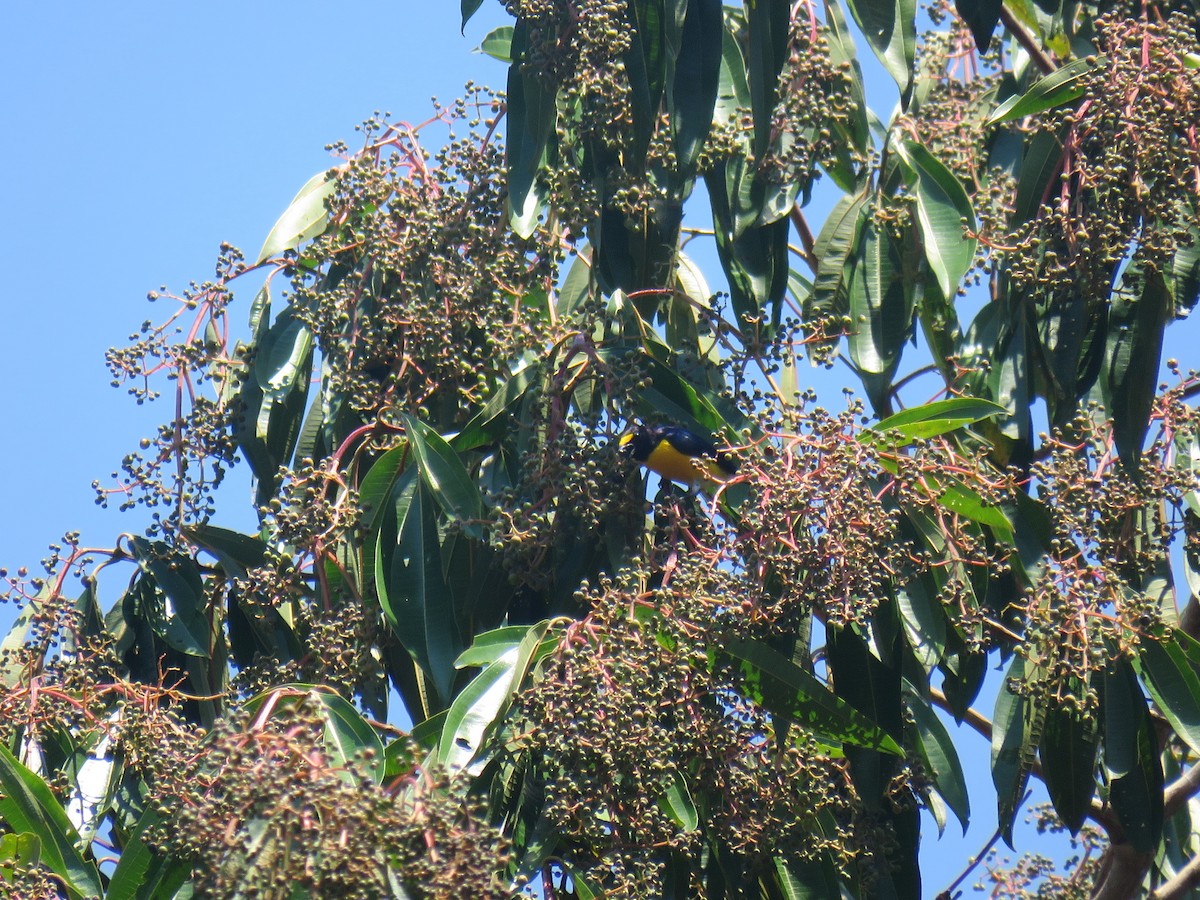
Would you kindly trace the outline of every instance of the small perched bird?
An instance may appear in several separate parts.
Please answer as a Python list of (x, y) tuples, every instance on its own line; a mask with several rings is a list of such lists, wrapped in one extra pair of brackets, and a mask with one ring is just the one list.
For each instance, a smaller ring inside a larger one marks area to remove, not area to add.
[(661, 477), (684, 484), (693, 484), (702, 478), (722, 483), (737, 472), (737, 461), (730, 454), (718, 451), (713, 442), (683, 427), (666, 425), (639, 426), (620, 437), (619, 445), (623, 451)]

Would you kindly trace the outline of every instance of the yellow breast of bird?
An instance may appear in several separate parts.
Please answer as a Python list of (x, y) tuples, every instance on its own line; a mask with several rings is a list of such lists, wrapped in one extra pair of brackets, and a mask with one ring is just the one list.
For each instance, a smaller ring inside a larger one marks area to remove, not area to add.
[(660, 441), (645, 461), (648, 468), (665, 478), (684, 484), (690, 484), (704, 476), (720, 482), (729, 476), (721, 470), (713, 460), (699, 459), (699, 471), (692, 458), (681, 453), (665, 441)]

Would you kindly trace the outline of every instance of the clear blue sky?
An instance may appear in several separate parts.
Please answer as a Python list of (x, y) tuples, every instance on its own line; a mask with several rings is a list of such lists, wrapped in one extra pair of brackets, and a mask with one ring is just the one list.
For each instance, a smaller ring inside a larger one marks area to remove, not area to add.
[[(378, 108), (415, 122), (427, 117), (431, 96), (451, 100), (468, 79), (502, 88), (504, 66), (472, 51), (490, 28), (505, 21), (498, 3), (488, 2), (461, 36), (457, 1), (365, 0), (349, 5), (310, 2), (126, 2), (8, 5), (0, 38), (0, 75), (5, 86), (2, 163), (5, 216), (0, 224), (0, 253), (5, 275), (0, 291), (0, 320), (6, 340), (0, 359), (0, 388), (6, 425), (0, 447), (0, 469), (5, 476), (0, 534), (0, 566), (36, 568), (47, 547), (69, 529), (81, 530), (85, 544), (109, 546), (120, 531), (140, 531), (144, 518), (95, 507), (90, 482), (108, 479), (124, 454), (172, 412), (163, 403), (140, 409), (122, 391), (111, 389), (102, 354), (164, 308), (146, 304), (145, 294), (163, 283), (173, 290), (210, 277), (218, 244), (227, 240), (252, 255), (299, 186), (330, 163), (323, 146), (340, 138), (355, 146), (354, 126)], [(975, 735), (962, 736), (976, 824), (964, 842), (953, 820), (940, 844), (929, 819), (925, 826), (926, 895), (945, 888), (994, 828), (994, 799), (987, 770), (988, 746)], [(244, 477), (223, 495), (221, 523), (249, 519), (249, 500)], [(821, 385), (827, 404), (840, 405), (839, 387), (851, 379), (841, 371)], [(890, 80), (868, 62), (871, 85), (891, 85)], [(894, 96), (871, 100), (886, 119)], [(11, 621), (11, 609), (0, 609), (0, 630)], [(101, 593), (105, 608), (117, 598)]]

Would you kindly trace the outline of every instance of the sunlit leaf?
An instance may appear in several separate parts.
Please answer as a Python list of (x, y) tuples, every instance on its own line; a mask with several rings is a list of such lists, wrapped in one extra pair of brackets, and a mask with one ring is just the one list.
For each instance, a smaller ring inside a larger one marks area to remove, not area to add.
[(327, 170), (314, 175), (300, 190), (272, 228), (255, 260), (256, 265), (287, 250), (292, 250), (323, 232), (327, 226), (327, 214), (326, 202), (336, 189), (336, 170)]
[(1093, 68), (1107, 64), (1107, 57), (1100, 57), (1075, 59), (1040, 79), (1024, 93), (1009, 98), (994, 110), (984, 125), (988, 126), (1025, 117), (1070, 103), (1082, 96), (1088, 75)]
[(4, 744), (0, 743), (0, 819), (15, 833), (32, 833), (41, 841), (41, 861), (63, 884), (70, 898), (99, 898), (103, 892), (96, 864), (85, 859), (78, 848), (80, 838), (63, 809), (43, 779), (20, 763)]

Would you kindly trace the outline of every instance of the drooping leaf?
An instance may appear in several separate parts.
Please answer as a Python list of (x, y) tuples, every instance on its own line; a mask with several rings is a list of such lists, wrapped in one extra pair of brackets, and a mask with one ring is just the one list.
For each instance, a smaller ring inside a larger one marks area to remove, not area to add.
[(455, 672), (453, 663), (462, 649), (451, 596), (443, 578), (434, 499), (421, 479), (403, 479), (394, 489), (392, 499), (394, 514), (378, 531), (375, 561), (375, 581), (381, 606), (390, 626), (406, 650), (431, 682), (436, 694), (426, 716), (449, 704)]
[(970, 817), (970, 804), (964, 771), (953, 741), (936, 713), (926, 701), (920, 698), (911, 698), (909, 705), (914, 717), (918, 740), (918, 750), (938, 792), (959, 820), (965, 836)]
[(265, 560), (268, 546), (259, 536), (240, 533), (229, 529), (202, 523), (184, 529), (184, 533), (187, 538), (213, 555), (218, 561), (228, 576), (245, 579), (248, 570), (262, 566)]
[(946, 165), (921, 144), (911, 141), (900, 141), (895, 147), (906, 165), (910, 180), (909, 185), (916, 198), (917, 214), (925, 257), (936, 278), (942, 295), (948, 298), (955, 298), (962, 280), (973, 260), (977, 242), (974, 236), (976, 225), (972, 203), (963, 185)]
[(992, 36), (999, 21), (1003, 0), (955, 0), (955, 8), (961, 19), (968, 25), (980, 54), (986, 53), (990, 44)]
[(993, 718), (993, 727), (991, 760), (992, 776), (997, 793), (999, 827), (1006, 842), (1012, 847), (1012, 831), (1014, 820), (1024, 793), (1034, 753), (1036, 736), (1030, 725), (1029, 701), (1018, 692), (1026, 678), (1026, 663), (1022, 657), (1014, 655), (998, 693)]
[(403, 419), (414, 457), (424, 483), (437, 503), (448, 517), (458, 522), (465, 532), (473, 537), (482, 538), (483, 501), (479, 490), (451, 445), (432, 428), (420, 420), (405, 414)]
[(1172, 637), (1162, 641), (1150, 639), (1144, 640), (1139, 644), (1139, 654), (1134, 664), (1155, 703), (1181, 739), (1196, 752), (1200, 753), (1200, 675), (1188, 659), (1179, 642)]
[(168, 646), (191, 656), (209, 658), (211, 651), (211, 628), (205, 614), (207, 604), (203, 582), (195, 560), (169, 548), (165, 543), (133, 537), (131, 544), (140, 566), (162, 595), (161, 601), (153, 602), (147, 611), (152, 627)]
[(100, 898), (103, 894), (99, 872), (94, 862), (85, 859), (77, 848), (79, 836), (63, 809), (43, 779), (20, 763), (4, 745), (0, 742), (0, 818), (14, 833), (32, 833), (41, 841), (41, 861), (63, 884), (70, 898)]
[(1109, 800), (1131, 845), (1140, 852), (1150, 852), (1161, 841), (1164, 821), (1163, 796), (1164, 775), (1153, 721), (1140, 685), (1128, 660), (1118, 659), (1106, 670), (1103, 685), (1104, 765), (1109, 777)]
[(671, 92), (671, 121), (679, 169), (685, 173), (690, 173), (712, 125), (720, 80), (724, 29), (721, 0), (691, 0), (687, 6)]
[(1060, 706), (1047, 710), (1044, 729), (1039, 746), (1039, 755), (1048, 791), (1056, 813), (1072, 834), (1077, 834), (1089, 812), (1091, 801), (1096, 789), (1095, 766), (1099, 742), (1099, 732), (1094, 723)]
[(556, 98), (557, 92), (549, 82), (527, 66), (524, 57), (527, 48), (528, 26), (522, 17), (514, 27), (511, 46), (513, 61), (509, 68), (507, 104), (508, 129), (506, 147), (508, 175), (508, 195), (510, 216), (515, 231), (523, 237), (531, 236), (536, 225), (538, 209), (541, 202), (536, 189), (536, 179), (544, 161), (557, 116)]
[(328, 215), (326, 202), (336, 189), (336, 170), (331, 169), (316, 174), (302, 187), (270, 231), (255, 261), (256, 265), (287, 250), (292, 250), (323, 232), (327, 226)]
[[(1158, 381), (1164, 333), (1172, 313), (1170, 297), (1161, 272), (1156, 267), (1142, 266), (1136, 258), (1126, 268), (1122, 278), (1123, 292), (1115, 292), (1109, 311), (1108, 339), (1103, 386), (1107, 405), (1113, 417), (1114, 437), (1121, 458), (1131, 472), (1135, 472), (1147, 430)], [(1135, 299), (1127, 299), (1128, 292), (1135, 292)]]
[(847, 4), (855, 21), (875, 54), (899, 87), (902, 99), (907, 97), (911, 88), (916, 46), (916, 5), (914, 0), (848, 0)]
[(460, 0), (461, 24), (462, 31), (465, 32), (465, 27), (469, 21), (482, 5), (483, 0)]

